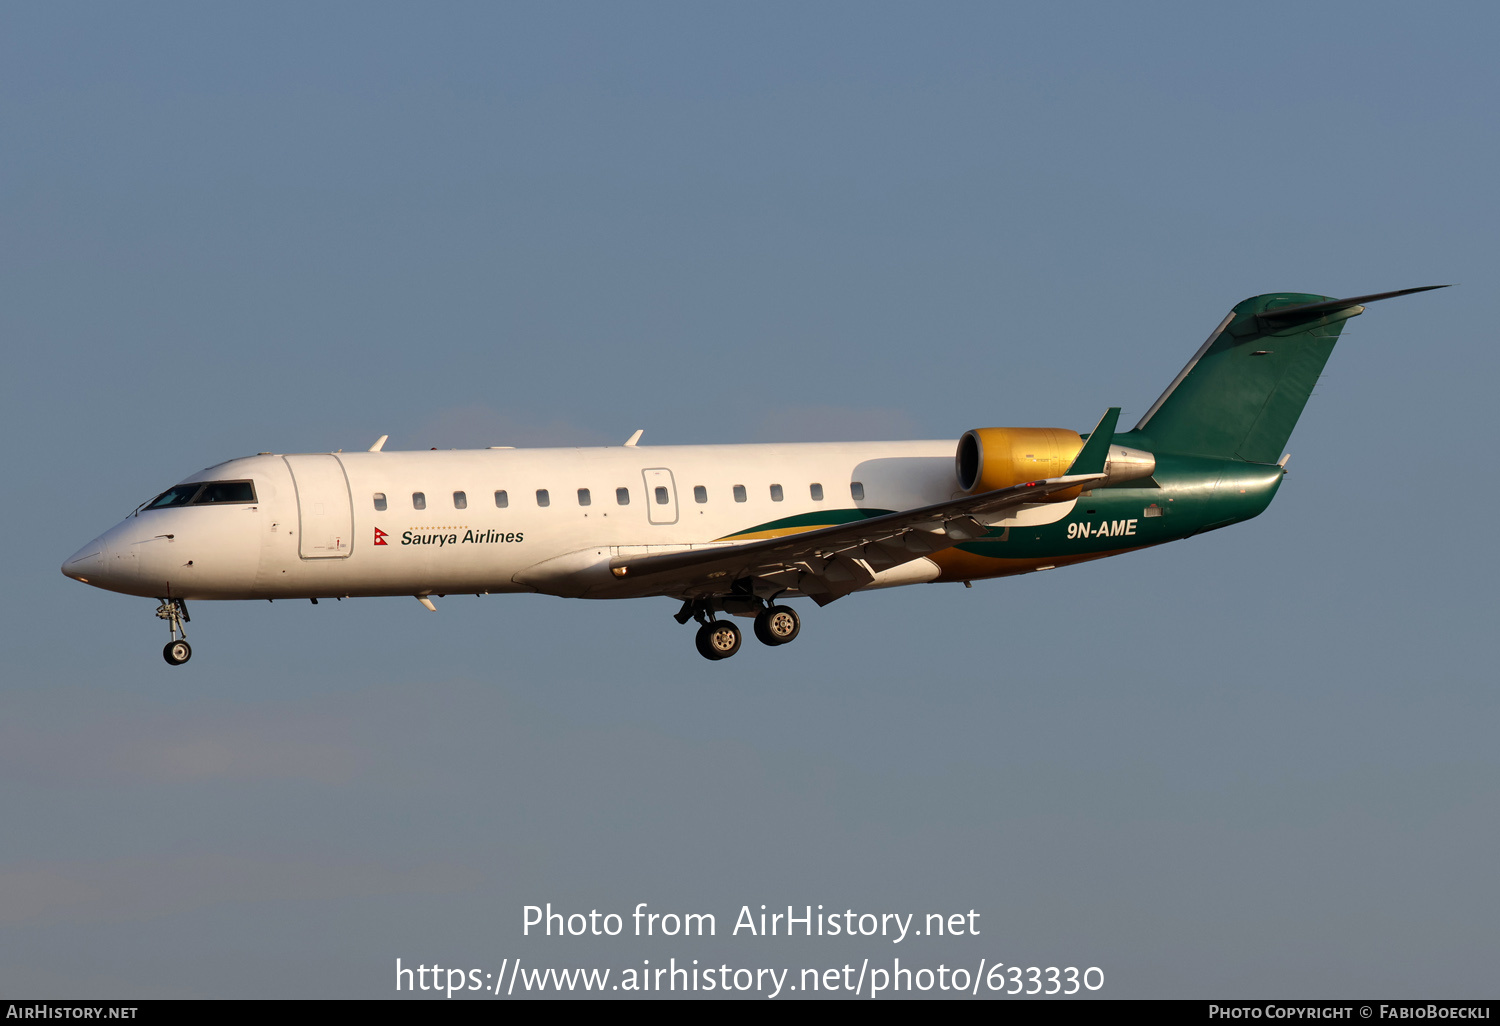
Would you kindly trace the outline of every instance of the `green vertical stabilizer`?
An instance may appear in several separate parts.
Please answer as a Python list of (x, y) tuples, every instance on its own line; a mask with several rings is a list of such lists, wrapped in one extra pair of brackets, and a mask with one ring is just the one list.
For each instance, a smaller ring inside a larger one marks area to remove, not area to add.
[(1132, 431), (1117, 438), (1119, 443), (1156, 452), (1275, 463), (1280, 456), (1346, 321), (1364, 311), (1362, 304), (1427, 288), (1343, 299), (1300, 293), (1273, 293), (1240, 302)]

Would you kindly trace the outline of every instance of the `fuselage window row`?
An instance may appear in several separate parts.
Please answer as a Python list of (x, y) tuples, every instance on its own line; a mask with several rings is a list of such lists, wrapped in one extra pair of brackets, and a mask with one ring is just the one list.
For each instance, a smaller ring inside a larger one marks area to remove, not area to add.
[[(199, 484), (180, 486), (158, 498), (149, 508), (220, 502), (255, 502), (253, 487), (249, 482), (212, 482), (211, 489)], [(669, 490), (663, 486), (655, 486), (653, 496), (657, 505), (667, 505), (671, 502)], [(379, 513), (389, 509), (386, 493), (376, 491), (373, 495), (373, 507)], [(508, 491), (502, 489), (494, 491), (494, 507), (503, 509), (509, 506)], [(748, 502), (747, 487), (736, 483), (731, 490), (734, 501), (740, 503)], [(630, 505), (630, 490), (626, 486), (615, 489), (616, 503), (621, 506)], [(455, 490), (452, 494), (454, 509), (467, 509), (467, 492)], [(850, 484), (850, 496), (857, 501), (865, 500), (865, 491), (862, 482), (855, 481)], [(808, 492), (813, 501), (823, 501), (825, 496), (822, 483), (811, 483)], [(707, 486), (697, 485), (693, 489), (694, 502), (701, 504), (708, 503)], [(579, 487), (577, 494), (579, 507), (591, 506), (591, 489)], [(781, 484), (771, 484), (769, 488), (770, 500), (776, 502), (784, 501), (784, 490)], [(536, 498), (538, 507), (550, 507), (550, 492), (546, 489), (537, 489)], [(415, 510), (426, 510), (426, 498), (424, 492), (413, 492), (412, 505)]]

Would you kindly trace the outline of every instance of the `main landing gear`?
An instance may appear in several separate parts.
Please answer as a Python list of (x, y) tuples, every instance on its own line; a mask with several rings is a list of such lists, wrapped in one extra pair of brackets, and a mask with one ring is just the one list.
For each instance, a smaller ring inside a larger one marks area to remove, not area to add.
[(191, 658), (192, 650), (186, 639), (184, 624), (191, 621), (185, 603), (182, 599), (163, 598), (156, 612), (157, 617), (167, 621), (172, 638), (163, 649), (163, 657), (167, 663), (174, 666), (183, 664)]
[[(700, 625), (695, 637), (696, 648), (705, 658), (715, 661), (730, 657), (740, 650), (743, 638), (742, 632), (733, 622), (715, 618), (720, 604), (717, 600), (688, 600), (676, 617), (680, 623), (686, 623), (688, 619), (696, 619)], [(789, 605), (766, 605), (755, 614), (754, 631), (756, 638), (768, 646), (779, 646), (794, 640), (800, 631), (800, 618)], [(756, 606), (752, 604), (742, 611), (747, 613)], [(729, 606), (733, 612), (742, 612), (737, 607)], [(746, 600), (758, 604), (758, 600)]]

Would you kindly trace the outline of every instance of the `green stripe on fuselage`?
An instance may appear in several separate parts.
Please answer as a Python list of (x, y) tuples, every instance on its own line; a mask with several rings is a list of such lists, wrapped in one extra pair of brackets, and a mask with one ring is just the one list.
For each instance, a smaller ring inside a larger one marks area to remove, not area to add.
[(793, 532), (851, 523), (888, 514), (892, 510), (878, 509), (845, 508), (810, 512), (792, 516), (757, 525), (723, 537), (717, 540), (735, 540), (746, 536), (768, 532)]

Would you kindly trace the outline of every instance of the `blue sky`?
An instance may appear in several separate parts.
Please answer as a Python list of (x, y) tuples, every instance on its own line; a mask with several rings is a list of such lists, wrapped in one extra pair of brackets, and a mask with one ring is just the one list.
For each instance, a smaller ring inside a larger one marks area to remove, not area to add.
[[(479, 967), (506, 957), (625, 967), (699, 947), (520, 937), (522, 904), (736, 912), (741, 904), (818, 904), (881, 911), (981, 910), (992, 934), (931, 944), (920, 958), (1101, 966), (1108, 996), (1474, 996), (1492, 991), (1497, 803), (1492, 454), (1497, 125), (1489, 5), (291, 4), (46, 4), (0, 10), (0, 335), (8, 491), (0, 705), (0, 986), (36, 996), (388, 996), (395, 958)], [(1112, 404), (1132, 423), (1235, 301), (1274, 289), (1347, 295), (1452, 281), (1461, 287), (1374, 306), (1348, 328), (1291, 443), (1291, 473), (1269, 513), (1242, 527), (1094, 565), (964, 589), (918, 586), (809, 609), (796, 646), (707, 664), (665, 604), (450, 598), (435, 617), (408, 599), (198, 606), (191, 665), (167, 669), (150, 603), (82, 588), (56, 572), (62, 559), (149, 496), (196, 469), (245, 452), (391, 447), (617, 443), (641, 427), (650, 443), (956, 436), (977, 425), (1089, 426)], [(718, 939), (701, 957), (811, 967), (891, 953), (874, 945)]]

